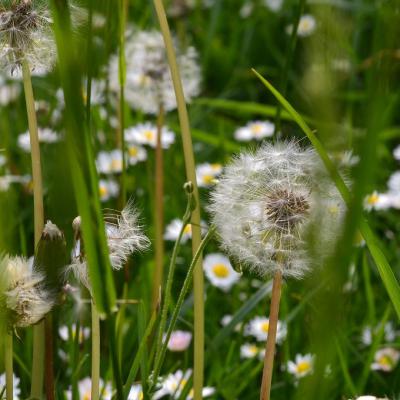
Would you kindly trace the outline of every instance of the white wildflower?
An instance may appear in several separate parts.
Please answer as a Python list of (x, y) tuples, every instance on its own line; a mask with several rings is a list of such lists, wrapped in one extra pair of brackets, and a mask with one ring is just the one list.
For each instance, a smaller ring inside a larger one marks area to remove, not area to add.
[(20, 85), (18, 83), (12, 82), (7, 82), (1, 74), (0, 77), (0, 105), (2, 106), (6, 106), (10, 103), (17, 99), (20, 93), (21, 89)]
[(364, 208), (369, 211), (374, 210), (386, 210), (393, 207), (397, 209), (400, 205), (400, 191), (397, 195), (391, 192), (383, 193), (379, 193), (375, 191), (371, 194), (366, 196), (364, 200)]
[(219, 232), (224, 249), (246, 266), (264, 276), (271, 275), (279, 270), (286, 277), (290, 276), (299, 278), (314, 265), (320, 265), (323, 258), (330, 254), (335, 240), (341, 228), (345, 209), (343, 200), (324, 169), (320, 160), (312, 149), (302, 149), (293, 141), (273, 144), (266, 144), (253, 153), (242, 153), (226, 168), (211, 195), (211, 203), (209, 209), (213, 215), (213, 221)]
[(314, 356), (310, 354), (303, 355), (297, 354), (294, 361), (289, 361), (287, 365), (287, 369), (290, 374), (294, 375), (295, 378), (298, 379), (302, 378), (308, 375), (312, 374), (313, 370), (314, 362)]
[(110, 174), (123, 172), (122, 171), (123, 162), (122, 157), (122, 150), (116, 149), (109, 152), (105, 151), (100, 151), (97, 156), (96, 162), (96, 166), (99, 173), (106, 174)]
[[(91, 398), (91, 391), (92, 383), (90, 378), (86, 377), (78, 382), (79, 399), (90, 400)], [(108, 382), (106, 383), (100, 378), (99, 386), (100, 390), (100, 400), (112, 400), (112, 385)], [(65, 393), (68, 400), (72, 400), (72, 389), (68, 389)]]
[(264, 6), (268, 8), (272, 11), (274, 12), (278, 12), (282, 7), (283, 3), (283, 0), (263, 0), (263, 2)]
[[(264, 342), (267, 340), (269, 328), (269, 318), (265, 317), (256, 316), (256, 317), (249, 321), (249, 323), (245, 326), (244, 331), (245, 335), (255, 337), (257, 341)], [(287, 335), (287, 328), (285, 323), (278, 321), (277, 327), (276, 342), (277, 344), (281, 344), (285, 339)]]
[(206, 276), (213, 286), (215, 286), (219, 288), (225, 292), (228, 292), (231, 288), (240, 278), (240, 274), (235, 271), (232, 266), (228, 258), (222, 254), (218, 253), (207, 254), (204, 258), (203, 265)]
[[(157, 138), (158, 134), (156, 125), (149, 122), (140, 123), (130, 128), (126, 129), (125, 134), (125, 139), (127, 143), (133, 143), (141, 145), (148, 145), (153, 148), (156, 148), (157, 144)], [(166, 127), (164, 126), (161, 131), (161, 143), (162, 147), (166, 149), (170, 147), (170, 145), (174, 143), (175, 139), (175, 134)]]
[[(297, 31), (297, 35), (300, 37), (307, 37), (313, 34), (315, 31), (317, 27), (317, 23), (315, 19), (312, 15), (308, 14), (301, 16), (298, 27)], [(291, 34), (293, 30), (293, 25), (289, 25), (286, 29), (287, 34)]]
[(129, 165), (135, 165), (140, 162), (145, 161), (147, 158), (147, 152), (145, 148), (141, 146), (133, 144), (134, 143), (128, 143), (127, 146), (127, 158)]
[(400, 145), (398, 145), (393, 151), (393, 155), (396, 160), (399, 161), (400, 161)]
[(116, 198), (118, 196), (120, 188), (119, 189), (119, 184), (114, 180), (110, 179), (106, 180), (104, 179), (100, 179), (99, 182), (99, 188), (100, 200), (104, 202), (105, 201), (107, 201), (112, 198)]
[(275, 126), (271, 121), (251, 121), (245, 126), (237, 129), (234, 134), (234, 138), (239, 141), (261, 140), (265, 138), (270, 137), (274, 134)]
[[(176, 241), (178, 238), (183, 225), (183, 221), (179, 219), (174, 219), (167, 225), (166, 230), (164, 235), (164, 239), (168, 241)], [(181, 243), (183, 244), (187, 242), (192, 236), (192, 229), (191, 224), (187, 224), (183, 232), (183, 234), (181, 239)]]
[(246, 359), (253, 358), (257, 356), (259, 354), (260, 348), (256, 345), (249, 343), (244, 343), (240, 348), (240, 357)]
[(44, 281), (44, 276), (32, 270), (27, 259), (20, 257), (10, 257), (6, 256), (0, 260), (0, 300), (2, 304), (2, 309), (10, 327), (26, 327), (34, 324), (41, 320), (51, 309), (54, 303), (54, 300), (45, 288)]
[[(176, 99), (162, 35), (157, 30), (143, 31), (136, 30), (129, 33), (125, 44), (126, 66), (127, 74), (126, 78), (125, 97), (127, 102), (132, 108), (141, 110), (146, 113), (157, 114), (161, 106), (166, 111), (170, 111), (176, 108)], [(178, 65), (180, 72), (186, 101), (190, 102), (192, 98), (198, 95), (200, 90), (200, 69), (197, 52), (193, 47), (188, 47), (184, 52), (175, 44)], [(109, 71), (110, 87), (116, 94), (119, 90), (118, 57), (114, 56), (111, 61)]]
[(374, 361), (371, 365), (371, 370), (380, 370), (385, 372), (389, 372), (393, 370), (397, 365), (400, 358), (400, 351), (390, 347), (386, 347), (377, 351), (374, 356)]
[(5, 191), (6, 191), (10, 188), (11, 184), (16, 183), (24, 185), (30, 184), (28, 183), (31, 182), (31, 177), (28, 175), (18, 176), (20, 175), (2, 175), (4, 176), (0, 176), (0, 192)]
[[(20, 393), (21, 391), (19, 386), (20, 382), (20, 380), (17, 376), (13, 375), (13, 400), (19, 400), (20, 398)], [(0, 393), (5, 393), (6, 385), (6, 377), (5, 373), (4, 373), (0, 375)]]
[(396, 193), (400, 193), (400, 171), (397, 171), (390, 176), (387, 186), (388, 184), (389, 191)]
[[(75, 340), (76, 330), (76, 324), (72, 324), (70, 328), (64, 325), (59, 327), (58, 332), (61, 339), (65, 341), (69, 341), (70, 339), (70, 330), (71, 328), (72, 334), (72, 340)], [(90, 328), (82, 326), (80, 326), (79, 333), (79, 343), (81, 344), (87, 339), (90, 337)]]
[(144, 397), (143, 392), (142, 386), (140, 384), (136, 384), (132, 386), (128, 395), (128, 399), (126, 400), (143, 400)]
[(220, 175), (222, 171), (222, 165), (217, 163), (203, 163), (196, 166), (196, 176), (197, 182), (199, 187), (209, 187), (216, 183), (218, 175)]
[(250, 17), (253, 12), (254, 8), (254, 4), (252, 1), (246, 0), (248, 1), (245, 1), (239, 11), (239, 13), (240, 17), (245, 19), (246, 18)]
[[(38, 132), (39, 141), (43, 143), (54, 143), (59, 141), (60, 140), (60, 136), (55, 132), (49, 128), (40, 128), (39, 127)], [(30, 139), (30, 135), (28, 130), (27, 132), (23, 133), (18, 136), (18, 145), (22, 150), (26, 152), (30, 152), (31, 150)]]
[(168, 349), (173, 352), (180, 352), (186, 350), (190, 345), (192, 338), (192, 333), (188, 331), (177, 330), (172, 332), (167, 346)]

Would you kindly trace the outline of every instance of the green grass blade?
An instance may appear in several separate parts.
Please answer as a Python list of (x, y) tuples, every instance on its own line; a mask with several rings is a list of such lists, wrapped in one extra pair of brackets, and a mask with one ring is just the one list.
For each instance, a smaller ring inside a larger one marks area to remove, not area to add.
[[(336, 167), (328, 155), (322, 144), (308, 125), (301, 116), (279, 92), (263, 77), (259, 73), (253, 69), (254, 73), (276, 98), (281, 104), (292, 116), (295, 121), (307, 136), (322, 160), (327, 170), (342, 196), (347, 205), (351, 200), (350, 191), (346, 186)], [(374, 234), (366, 221), (362, 219), (359, 226), (361, 234), (364, 238), (375, 263), (382, 280), (399, 318), (400, 318), (400, 286), (385, 256), (379, 246)]]

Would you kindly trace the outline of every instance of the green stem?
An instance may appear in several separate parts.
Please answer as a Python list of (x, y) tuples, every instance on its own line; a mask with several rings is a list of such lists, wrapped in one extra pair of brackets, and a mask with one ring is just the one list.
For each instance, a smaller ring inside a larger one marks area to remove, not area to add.
[(164, 180), (163, 159), (162, 136), (162, 129), (164, 121), (164, 113), (163, 106), (160, 104), (157, 122), (157, 141), (155, 155), (155, 222), (155, 268), (153, 280), (152, 303), (152, 313), (158, 308), (160, 299), (160, 289), (163, 280), (164, 254), (164, 241), (163, 237), (164, 223)]
[[(42, 179), (40, 150), (34, 98), (29, 63), (23, 58), (22, 67), (23, 81), (29, 128), (31, 149), (32, 172), (33, 182), (34, 208), (34, 230), (35, 246), (39, 242), (43, 228), (44, 222), (43, 190)], [(33, 331), (34, 336), (33, 341), (32, 377), (31, 384), (31, 397), (35, 399), (40, 399), (42, 395), (44, 370), (44, 321), (34, 326)]]
[[(99, 400), (100, 370), (100, 321), (99, 314), (92, 300), (91, 309), (91, 324), (92, 348), (91, 371), (91, 400)], [(78, 336), (79, 338), (79, 331)]]
[(194, 256), (190, 266), (188, 270), (180, 293), (175, 307), (171, 317), (171, 321), (169, 326), (166, 332), (165, 339), (163, 343), (160, 351), (160, 355), (158, 358), (158, 362), (155, 363), (153, 375), (152, 380), (152, 389), (156, 385), (157, 381), (166, 352), (167, 346), (172, 332), (174, 328), (179, 315), (180, 310), (184, 301), (193, 277), (195, 268), (198, 262), (202, 255), (202, 252), (215, 233), (216, 228), (213, 224), (201, 242)]
[(183, 218), (183, 223), (177, 239), (174, 246), (170, 262), (167, 280), (166, 284), (165, 293), (158, 335), (156, 348), (157, 352), (155, 359), (155, 364), (158, 364), (161, 354), (162, 340), (167, 320), (167, 316), (169, 307), (171, 302), (171, 290), (175, 271), (176, 261), (182, 237), (184, 232), (187, 225), (190, 221), (191, 215), (191, 193), (188, 198), (187, 208)]
[[(195, 164), (189, 120), (181, 81), (175, 53), (166, 15), (162, 0), (153, 0), (160, 26), (164, 39), (169, 64), (175, 92), (182, 137), (183, 149), (187, 179), (193, 183), (193, 194), (196, 206), (192, 213), (192, 249), (194, 255), (198, 249), (201, 242), (200, 211), (200, 206), (199, 197), (196, 179)], [(201, 400), (204, 375), (203, 371), (204, 365), (204, 282), (201, 253), (199, 254), (198, 261), (195, 267), (194, 274), (194, 369), (194, 400)]]
[(45, 332), (45, 341), (46, 345), (45, 350), (45, 384), (46, 400), (55, 400), (54, 373), (54, 366), (53, 343), (53, 325), (52, 312), (46, 315), (44, 320)]
[(120, 366), (118, 356), (118, 352), (116, 336), (117, 322), (115, 314), (112, 314), (108, 319), (109, 336), (110, 346), (109, 346), (114, 377), (114, 381), (116, 388), (116, 400), (124, 400), (123, 393), (123, 385)]
[(5, 358), (4, 363), (5, 361), (6, 381), (6, 400), (13, 400), (13, 336), (12, 332), (7, 332), (5, 339)]

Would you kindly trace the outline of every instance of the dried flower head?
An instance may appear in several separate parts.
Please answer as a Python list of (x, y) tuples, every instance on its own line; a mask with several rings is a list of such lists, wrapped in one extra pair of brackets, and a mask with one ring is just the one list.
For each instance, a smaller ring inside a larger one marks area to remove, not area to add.
[[(134, 108), (150, 114), (157, 114), (161, 105), (167, 112), (176, 108), (176, 99), (162, 35), (157, 30), (141, 31), (135, 30), (126, 41), (125, 50), (127, 75), (125, 93), (126, 101)], [(177, 52), (177, 60), (181, 76), (185, 96), (187, 103), (200, 92), (200, 70), (197, 52), (192, 46), (182, 50), (175, 42), (175, 48)], [(111, 61), (109, 72), (110, 80), (110, 88), (118, 94), (119, 88), (118, 57), (115, 56)]]
[(20, 257), (10, 257), (6, 256), (1, 259), (0, 264), (0, 297), (1, 309), (6, 315), (5, 319), (9, 328), (14, 327), (25, 327), (37, 323), (51, 310), (54, 300), (50, 294), (45, 288), (44, 279), (43, 275), (32, 270), (27, 259)]
[[(142, 251), (148, 248), (150, 242), (142, 231), (142, 227), (139, 222), (139, 215), (132, 202), (129, 202), (123, 210), (119, 213), (110, 213), (105, 215), (106, 233), (111, 265), (113, 269), (117, 270), (122, 268), (132, 253), (136, 251)], [(73, 222), (73, 226), (77, 240), (73, 255), (72, 263), (67, 270), (72, 270), (78, 280), (89, 289), (91, 288), (86, 260), (83, 252), (82, 239), (80, 233), (80, 217), (76, 217)]]
[(242, 153), (226, 168), (211, 196), (210, 210), (221, 237), (223, 246), (235, 258), (262, 276), (270, 275), (279, 270), (285, 275), (300, 278), (315, 263), (329, 253), (340, 228), (345, 208), (344, 204), (338, 192), (323, 169), (320, 160), (312, 149), (302, 149), (296, 142), (284, 142), (275, 144), (266, 144), (253, 153)]
[(12, 73), (21, 66), (22, 60), (26, 59), (32, 70), (37, 70), (41, 71), (50, 69), (54, 63), (55, 47), (55, 43), (51, 28), (52, 22), (49, 11), (48, 2), (44, 0), (4, 0), (0, 6), (0, 46), (1, 64)]

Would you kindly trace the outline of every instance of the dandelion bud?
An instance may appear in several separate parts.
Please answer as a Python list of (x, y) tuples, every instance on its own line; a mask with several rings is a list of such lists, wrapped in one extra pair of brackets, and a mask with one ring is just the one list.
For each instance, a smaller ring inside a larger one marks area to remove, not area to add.
[(301, 278), (307, 270), (327, 256), (332, 249), (332, 245), (341, 228), (345, 207), (340, 195), (323, 168), (322, 164), (314, 151), (309, 148), (303, 149), (293, 141), (274, 144), (266, 144), (253, 153), (242, 153), (227, 167), (218, 184), (211, 195), (211, 204), (209, 208), (213, 216), (213, 221), (219, 231), (224, 249), (242, 264), (262, 276), (269, 276), (280, 270), (284, 276)]
[(192, 194), (193, 192), (193, 183), (190, 181), (186, 182), (185, 183), (183, 186), (183, 187), (187, 194)]
[(11, 257), (5, 256), (0, 261), (0, 312), (3, 313), (1, 320), (6, 322), (8, 329), (19, 327), (26, 327), (36, 323), (42, 319), (50, 310), (54, 302), (50, 293), (46, 290), (44, 278), (42, 274), (31, 269), (27, 259), (20, 257)]

